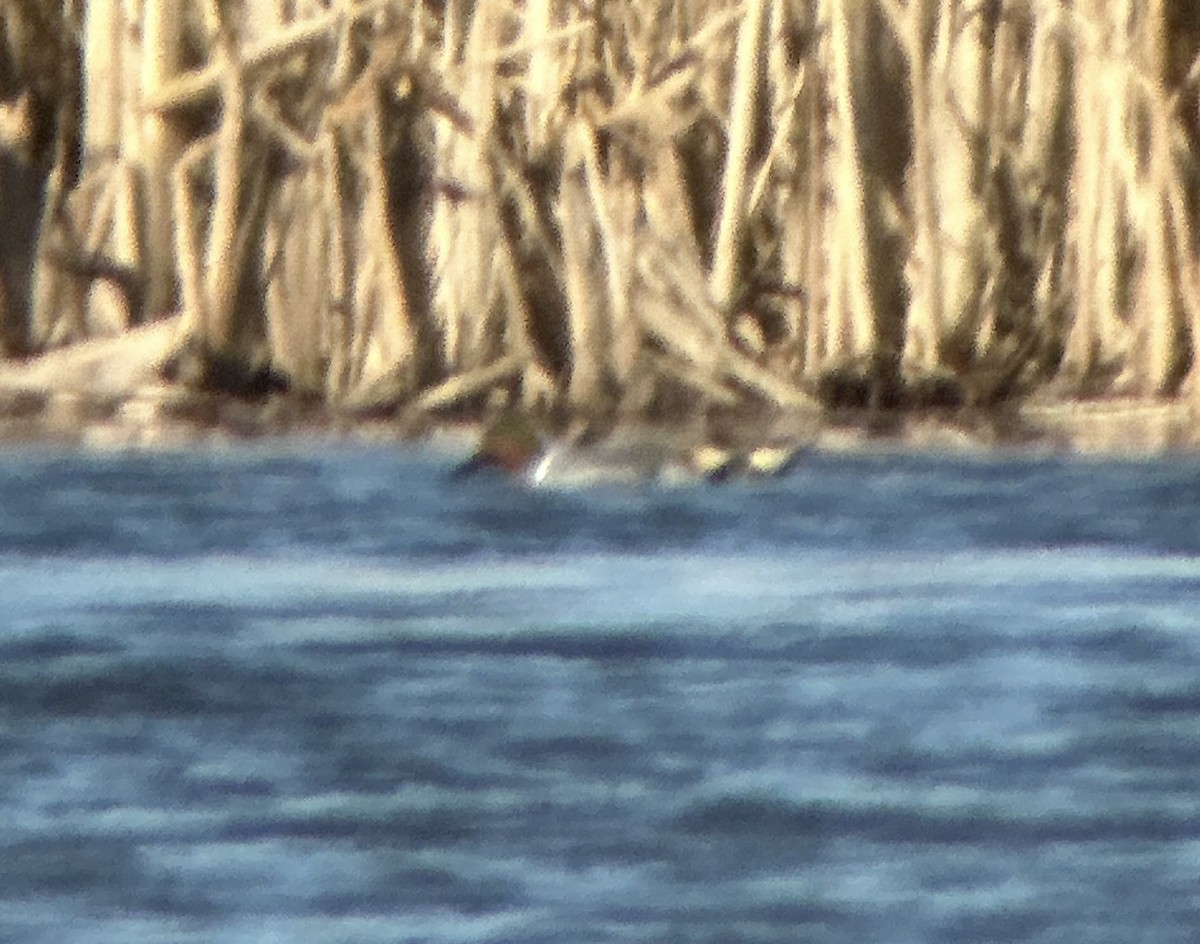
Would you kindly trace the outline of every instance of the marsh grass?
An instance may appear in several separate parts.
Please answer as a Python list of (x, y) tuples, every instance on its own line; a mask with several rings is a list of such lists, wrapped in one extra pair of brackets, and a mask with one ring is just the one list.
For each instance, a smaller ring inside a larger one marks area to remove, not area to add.
[[(359, 0), (51, 3), (1, 0), (5, 45), (0, 92), (29, 95), (48, 203), (32, 239), (39, 249), (32, 297), (8, 301), (4, 334), (32, 349), (120, 331), (182, 309), (181, 350), (281, 373), (293, 387), (349, 409), (478, 410), (493, 390), (550, 415), (602, 417), (749, 409), (987, 407), (1043, 390), (1066, 399), (1112, 396), (1184, 400), (1195, 396), (1200, 315), (1197, 255), (1200, 23), (1186, 0), (643, 0), (627, 3), (570, 0)], [(42, 33), (79, 59), (44, 56)]]

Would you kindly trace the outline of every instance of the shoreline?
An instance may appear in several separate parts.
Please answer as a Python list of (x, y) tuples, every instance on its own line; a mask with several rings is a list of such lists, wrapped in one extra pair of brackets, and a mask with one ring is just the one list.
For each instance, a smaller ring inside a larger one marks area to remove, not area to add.
[[(365, 417), (290, 401), (286, 395), (258, 403), (161, 384), (123, 396), (92, 397), (73, 392), (37, 397), (0, 389), (0, 442), (7, 446), (108, 452), (137, 451), (219, 450), (272, 443), (313, 445), (426, 443), (453, 452), (469, 452), (486, 425), (480, 420), (430, 418), (415, 430), (398, 418)], [(1193, 410), (1184, 404), (1125, 399), (1118, 401), (1070, 401), (1017, 408), (1002, 417), (911, 415), (879, 416), (860, 414), (781, 416), (748, 426), (747, 442), (794, 447), (824, 453), (900, 453), (983, 457), (1022, 454), (1147, 459), (1200, 454)], [(686, 444), (699, 444), (701, 438), (662, 423), (632, 421), (616, 425), (612, 434), (661, 435)]]
[[(389, 443), (434, 441), (469, 450), (482, 427), (479, 421), (426, 414), (414, 420), (401, 409), (371, 413), (333, 407), (288, 392), (255, 401), (201, 391), (162, 380), (161, 371), (179, 338), (179, 318), (171, 318), (107, 339), (85, 341), (20, 362), (0, 362), (0, 442), (17, 445), (106, 450), (212, 449), (272, 441)], [(1200, 453), (1200, 432), (1196, 408), (1190, 402), (1124, 398), (1075, 400), (1036, 398), (1000, 409), (885, 413), (807, 409), (753, 415), (733, 426), (743, 444), (789, 446), (831, 453), (893, 451), (939, 454), (983, 455), (1027, 452), (1137, 458)], [(704, 438), (696, 423), (670, 424), (633, 420), (617, 423), (616, 432), (658, 432), (687, 446), (700, 444)]]

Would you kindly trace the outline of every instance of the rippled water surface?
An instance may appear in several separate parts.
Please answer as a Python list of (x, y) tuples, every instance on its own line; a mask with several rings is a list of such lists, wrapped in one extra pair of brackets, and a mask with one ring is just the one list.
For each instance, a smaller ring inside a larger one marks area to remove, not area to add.
[(1200, 932), (1200, 463), (814, 456), (786, 480), (747, 485), (578, 492), (525, 491), (496, 480), (446, 481), (450, 459), (411, 448), (182, 456), (8, 455), (0, 469), (0, 940), (27, 942), (523, 942), (1189, 942)]

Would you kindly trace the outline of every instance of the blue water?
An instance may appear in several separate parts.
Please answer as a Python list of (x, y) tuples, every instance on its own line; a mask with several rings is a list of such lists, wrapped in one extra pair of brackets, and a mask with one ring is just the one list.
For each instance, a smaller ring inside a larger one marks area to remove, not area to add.
[(550, 493), (485, 479), (447, 483), (451, 458), (413, 449), (328, 449), (198, 455), (8, 454), (0, 470), (0, 940), (38, 944), (117, 942), (430, 942), (788, 942), (1189, 942), (1200, 934), (1200, 462), (814, 456), (786, 480), (747, 485)]

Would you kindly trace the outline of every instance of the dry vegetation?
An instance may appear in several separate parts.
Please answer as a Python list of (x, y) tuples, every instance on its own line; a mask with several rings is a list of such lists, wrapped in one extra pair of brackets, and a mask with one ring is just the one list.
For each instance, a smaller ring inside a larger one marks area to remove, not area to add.
[(0, 201), (11, 224), (0, 249), (6, 295), (0, 341), (15, 356), (183, 314), (171, 377), (245, 394), (286, 388), (343, 409), (427, 411), (476, 406), (495, 388), (557, 416), (670, 415), (711, 408), (985, 407), (1042, 392), (1055, 397), (1133, 396), (1182, 401), (1200, 397), (1200, 292), (1196, 229), (1200, 208), (1200, 13), (1193, 0), (140, 0), (2, 0)]

